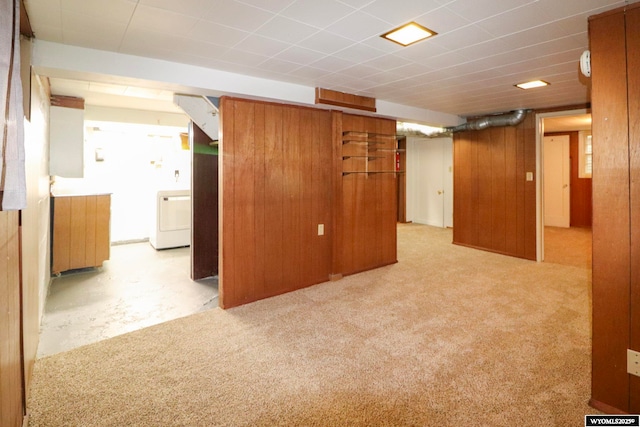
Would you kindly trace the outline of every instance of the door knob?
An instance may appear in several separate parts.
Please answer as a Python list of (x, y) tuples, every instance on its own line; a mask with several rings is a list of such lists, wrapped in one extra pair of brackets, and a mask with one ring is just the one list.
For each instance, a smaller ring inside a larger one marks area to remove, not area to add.
[(564, 184), (563, 187), (563, 188), (567, 188), (568, 186), (568, 184)]
[(444, 194), (443, 193), (443, 191), (439, 190), (437, 191), (438, 195)]

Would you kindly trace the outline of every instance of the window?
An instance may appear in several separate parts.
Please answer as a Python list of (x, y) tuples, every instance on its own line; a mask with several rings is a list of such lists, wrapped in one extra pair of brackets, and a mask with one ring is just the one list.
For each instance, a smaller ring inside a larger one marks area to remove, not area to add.
[(593, 155), (592, 136), (590, 131), (579, 131), (579, 178), (591, 178), (592, 174), (593, 162), (592, 163)]

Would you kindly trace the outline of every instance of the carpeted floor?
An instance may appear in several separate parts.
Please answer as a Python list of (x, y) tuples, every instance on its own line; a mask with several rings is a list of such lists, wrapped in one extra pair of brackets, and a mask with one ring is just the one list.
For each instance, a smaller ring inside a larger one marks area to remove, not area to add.
[(587, 405), (590, 383), (590, 269), (550, 262), (537, 263), (452, 245), (450, 230), (412, 224), (399, 226), (399, 263), (230, 310), (214, 309), (38, 360), (28, 404), (31, 427), (82, 426), (552, 426), (583, 426), (585, 414), (598, 413)]

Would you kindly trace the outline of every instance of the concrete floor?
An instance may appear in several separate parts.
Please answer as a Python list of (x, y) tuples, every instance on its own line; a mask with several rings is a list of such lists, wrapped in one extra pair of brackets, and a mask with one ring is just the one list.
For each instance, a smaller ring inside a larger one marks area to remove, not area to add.
[(110, 260), (106, 261), (101, 268), (76, 270), (53, 278), (45, 305), (38, 351), (38, 358), (65, 351), (156, 324), (188, 315), (218, 306), (218, 281), (216, 277), (195, 281), (190, 280), (190, 247), (157, 251), (147, 242), (112, 246)]

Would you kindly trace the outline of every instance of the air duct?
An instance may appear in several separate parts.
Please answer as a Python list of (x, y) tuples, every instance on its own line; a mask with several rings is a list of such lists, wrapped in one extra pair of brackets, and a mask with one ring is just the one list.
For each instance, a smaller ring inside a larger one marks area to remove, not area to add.
[(457, 126), (439, 128), (435, 128), (434, 132), (425, 132), (406, 123), (398, 123), (397, 130), (398, 135), (422, 137), (432, 138), (446, 136), (450, 136), (454, 133), (473, 130), (481, 130), (491, 127), (514, 126), (520, 124), (531, 110), (527, 109), (519, 109), (505, 114), (501, 114), (484, 117), (478, 119), (472, 120)]
[(506, 114), (497, 115), (485, 117), (467, 122), (463, 124), (453, 127), (448, 127), (444, 128), (445, 132), (449, 132), (453, 133), (472, 130), (480, 130), (492, 127), (515, 126), (521, 123), (525, 118), (527, 113), (531, 111), (527, 109), (519, 109)]

